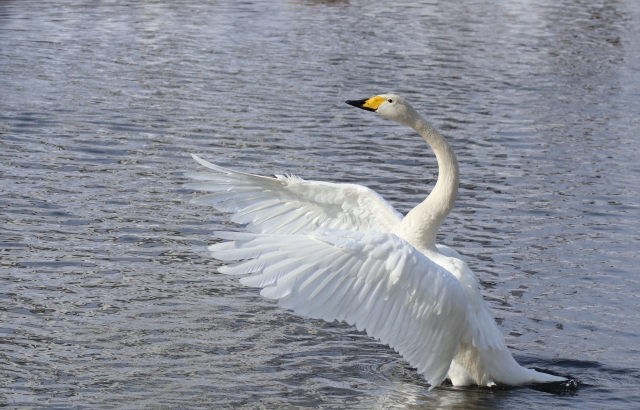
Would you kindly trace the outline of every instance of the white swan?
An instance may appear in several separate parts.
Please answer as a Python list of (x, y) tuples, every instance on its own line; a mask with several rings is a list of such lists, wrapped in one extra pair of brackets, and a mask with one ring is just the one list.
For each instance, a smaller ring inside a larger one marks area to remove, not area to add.
[(454, 206), (459, 183), (458, 163), (451, 147), (439, 133), (399, 96), (387, 94), (347, 103), (409, 126), (419, 133), (435, 152), (439, 168), (438, 180), (430, 195), (404, 217), (375, 192), (360, 185), (306, 181), (293, 176), (278, 176), (274, 179), (237, 172), (207, 162), (194, 155), (194, 160), (215, 172), (186, 174), (202, 182), (189, 184), (190, 188), (214, 192), (194, 200), (232, 214), (231, 219), (246, 226), (251, 233), (217, 232), (217, 236), (228, 241), (210, 246), (213, 257), (226, 261), (242, 261), (219, 268), (220, 272), (231, 274), (252, 274), (239, 280), (242, 284), (263, 288), (262, 295), (279, 301), (281, 305), (307, 317), (345, 321), (395, 349), (426, 378), (432, 389), (448, 377), (455, 386), (471, 385), (490, 386), (562, 381), (567, 379), (521, 367), (512, 357), (488, 307), (481, 294), (478, 280), (457, 252), (447, 247), (435, 244), (437, 231)]

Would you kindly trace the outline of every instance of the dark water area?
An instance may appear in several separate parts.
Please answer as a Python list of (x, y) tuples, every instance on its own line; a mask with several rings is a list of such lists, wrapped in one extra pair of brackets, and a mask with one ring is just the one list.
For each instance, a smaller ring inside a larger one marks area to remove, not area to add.
[[(640, 4), (636, 1), (528, 1), (380, 2), (358, 1), (184, 1), (166, 2), (0, 1), (0, 405), (12, 408), (280, 408), (311, 407), (373, 409), (634, 408), (640, 401)], [(428, 392), (426, 381), (395, 352), (348, 325), (300, 318), (215, 270), (218, 265), (205, 251), (214, 230), (238, 228), (213, 209), (188, 203), (200, 194), (185, 188), (183, 172), (199, 170), (188, 154), (195, 153), (220, 165), (258, 174), (293, 173), (307, 179), (359, 183), (376, 190), (404, 214), (428, 195), (438, 173), (435, 158), (421, 138), (407, 128), (345, 105), (343, 101), (391, 91), (404, 96), (449, 139), (460, 160), (461, 188), (456, 207), (439, 233), (439, 241), (461, 252), (480, 279), (509, 347), (522, 364), (574, 378), (578, 388), (455, 388), (449, 385)]]

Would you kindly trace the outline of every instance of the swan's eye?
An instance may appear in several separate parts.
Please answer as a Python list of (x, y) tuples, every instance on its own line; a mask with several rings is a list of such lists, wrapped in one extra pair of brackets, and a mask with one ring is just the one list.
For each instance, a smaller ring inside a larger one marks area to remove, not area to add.
[(389, 104), (390, 103), (393, 103), (393, 100), (392, 99), (388, 99)]

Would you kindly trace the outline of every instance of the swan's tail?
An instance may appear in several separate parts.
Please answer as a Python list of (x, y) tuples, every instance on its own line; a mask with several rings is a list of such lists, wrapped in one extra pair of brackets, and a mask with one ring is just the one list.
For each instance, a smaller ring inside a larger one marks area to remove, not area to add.
[(506, 385), (522, 385), (540, 383), (562, 382), (567, 380), (566, 378), (536, 371), (520, 366), (512, 356), (507, 348), (494, 350), (493, 349), (479, 350), (473, 346), (463, 345), (451, 365), (448, 375), (455, 387), (475, 384), (490, 387), (497, 384)]
[(566, 378), (541, 372), (520, 366), (511, 355), (509, 350), (499, 352), (500, 359), (496, 363), (502, 363), (502, 368), (498, 375), (494, 379), (497, 383), (511, 385), (520, 385), (538, 383), (545, 383), (566, 381)]

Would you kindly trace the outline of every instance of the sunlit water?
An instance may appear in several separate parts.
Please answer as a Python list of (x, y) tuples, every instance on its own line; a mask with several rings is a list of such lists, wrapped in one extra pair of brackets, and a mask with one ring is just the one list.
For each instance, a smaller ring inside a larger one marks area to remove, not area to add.
[[(395, 6), (389, 1), (146, 2), (2, 1), (0, 12), (0, 405), (42, 407), (147, 408), (324, 406), (338, 408), (629, 408), (640, 401), (640, 260), (640, 7), (638, 1), (413, 2)], [(579, 387), (565, 390), (524, 387), (509, 389), (454, 388), (450, 385), (428, 392), (425, 380), (396, 353), (348, 325), (301, 318), (260, 297), (257, 291), (216, 273), (217, 263), (205, 251), (213, 230), (238, 228), (212, 209), (188, 203), (199, 194), (183, 187), (183, 171), (199, 169), (187, 154), (193, 152), (221, 165), (259, 174), (292, 173), (311, 179), (360, 183), (378, 191), (404, 214), (427, 195), (438, 173), (434, 157), (422, 139), (404, 127), (345, 105), (343, 101), (389, 91), (400, 93), (443, 132), (458, 154), (462, 173), (459, 201), (438, 238), (462, 253), (481, 280), (508, 345), (521, 363), (574, 378)]]

